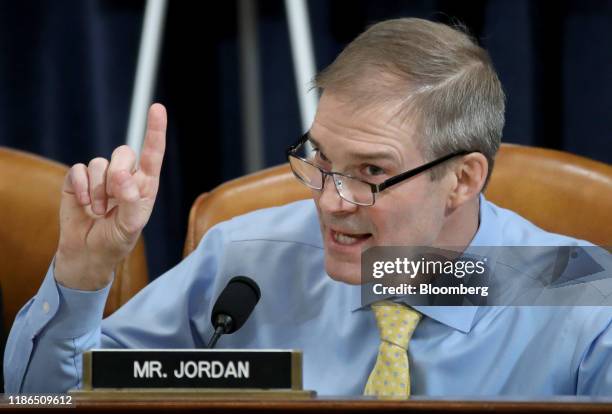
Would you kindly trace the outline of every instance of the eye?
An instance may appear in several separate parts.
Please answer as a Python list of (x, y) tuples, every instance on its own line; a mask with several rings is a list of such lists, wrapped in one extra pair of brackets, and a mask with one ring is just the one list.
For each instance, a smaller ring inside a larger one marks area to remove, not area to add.
[(385, 174), (385, 171), (381, 168), (377, 166), (373, 165), (368, 165), (365, 167), (365, 171), (367, 175), (372, 176), (376, 176)]
[(315, 160), (316, 160), (325, 164), (331, 163), (330, 162), (330, 161), (321, 150), (317, 148), (313, 148), (313, 152), (315, 153)]

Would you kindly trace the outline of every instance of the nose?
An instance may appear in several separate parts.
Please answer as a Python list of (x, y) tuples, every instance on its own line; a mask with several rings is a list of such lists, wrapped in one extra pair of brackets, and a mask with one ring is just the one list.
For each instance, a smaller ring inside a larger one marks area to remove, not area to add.
[(328, 182), (329, 175), (325, 175), (324, 178), (323, 189), (318, 194), (318, 199), (315, 198), (320, 209), (325, 212), (332, 214), (342, 214), (355, 212), (358, 206), (343, 199), (339, 194), (334, 178), (331, 178)]

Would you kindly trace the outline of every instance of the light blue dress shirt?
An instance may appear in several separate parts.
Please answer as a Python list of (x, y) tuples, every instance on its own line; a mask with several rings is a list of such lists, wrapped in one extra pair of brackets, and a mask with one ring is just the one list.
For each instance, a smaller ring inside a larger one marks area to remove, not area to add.
[[(154, 281), (114, 314), (102, 321), (102, 314), (109, 287), (95, 292), (74, 291), (56, 284), (51, 266), (38, 293), (20, 311), (12, 328), (4, 357), (6, 392), (64, 392), (81, 384), (81, 352), (93, 348), (202, 348), (213, 333), (210, 321), (211, 305), (229, 279), (236, 275), (248, 275), (261, 286), (262, 296), (251, 317), (238, 332), (222, 337), (218, 343), (219, 348), (293, 348), (303, 350), (304, 389), (316, 390), (320, 395), (361, 395), (377, 355), (379, 336), (373, 313), (361, 304), (359, 287), (334, 281), (324, 272), (323, 249), (316, 210), (311, 199), (281, 207), (257, 211), (217, 225), (207, 233), (195, 251), (174, 268)], [(417, 395), (455, 397), (503, 395), (525, 397), (584, 394), (612, 395), (612, 307), (418, 307), (424, 315), (409, 345), (412, 394)], [(480, 224), (472, 246), (577, 245), (581, 241), (545, 232), (514, 213), (496, 206), (481, 197)]]

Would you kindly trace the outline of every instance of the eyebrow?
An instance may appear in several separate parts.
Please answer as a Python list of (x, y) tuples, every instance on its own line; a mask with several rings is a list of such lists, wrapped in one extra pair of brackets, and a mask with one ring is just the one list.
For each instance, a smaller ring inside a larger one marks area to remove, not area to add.
[[(377, 151), (365, 153), (354, 152), (350, 150), (347, 151), (348, 155), (361, 161), (375, 161), (386, 160), (396, 162), (398, 162), (397, 158), (391, 153), (386, 151)], [(308, 139), (314, 146), (314, 147), (322, 149), (322, 147), (318, 141), (315, 138), (314, 139), (309, 131), (307, 134)]]

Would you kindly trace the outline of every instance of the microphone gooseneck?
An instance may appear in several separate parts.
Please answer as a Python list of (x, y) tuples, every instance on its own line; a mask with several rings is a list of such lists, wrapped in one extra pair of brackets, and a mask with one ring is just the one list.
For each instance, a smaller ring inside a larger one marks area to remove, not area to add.
[(217, 317), (216, 323), (212, 325), (215, 326), (215, 332), (208, 343), (207, 348), (214, 348), (217, 342), (221, 335), (225, 334), (231, 331), (231, 328), (233, 324), (233, 320), (229, 315), (219, 314)]

